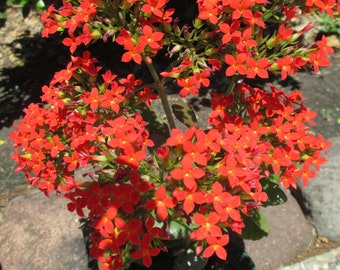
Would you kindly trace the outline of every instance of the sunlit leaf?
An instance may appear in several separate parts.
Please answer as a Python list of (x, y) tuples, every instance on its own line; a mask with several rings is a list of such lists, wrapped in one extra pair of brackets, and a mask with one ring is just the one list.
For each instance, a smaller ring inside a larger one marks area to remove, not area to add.
[(172, 104), (172, 109), (173, 113), (178, 120), (188, 127), (195, 126), (197, 125), (197, 119), (194, 111), (192, 107), (188, 104), (184, 102), (178, 101), (177, 101)]
[(168, 225), (169, 227), (169, 234), (172, 240), (173, 239), (181, 239), (189, 237), (190, 234), (192, 230), (191, 230), (189, 226), (181, 224), (180, 222), (173, 220), (171, 220)]
[(251, 211), (250, 216), (247, 216), (243, 215), (243, 219), (245, 226), (242, 231), (242, 236), (244, 239), (257, 240), (262, 238), (268, 235), (269, 230), (269, 226), (267, 221), (264, 215), (261, 211), (260, 211), (255, 210)]
[(263, 191), (264, 190), (265, 190), (268, 196), (268, 200), (262, 204), (265, 206), (271, 206), (284, 204), (288, 199), (285, 193), (280, 187), (280, 186), (273, 182), (267, 181), (266, 182), (262, 184)]

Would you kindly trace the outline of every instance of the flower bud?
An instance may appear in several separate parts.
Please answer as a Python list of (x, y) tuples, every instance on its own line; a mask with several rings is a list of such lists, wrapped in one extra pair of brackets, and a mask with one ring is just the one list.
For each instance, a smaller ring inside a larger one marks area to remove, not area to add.
[(210, 47), (211, 48), (207, 47), (205, 50), (205, 54), (206, 56), (210, 56), (217, 53), (219, 50), (220, 49), (216, 48)]
[(166, 33), (171, 33), (171, 24), (167, 22), (163, 22), (162, 27), (163, 25), (163, 32)]
[(272, 37), (268, 40), (266, 42), (266, 46), (270, 49), (271, 49), (277, 45), (277, 38), (273, 36), (274, 37)]
[(280, 68), (277, 63), (273, 63), (270, 67), (271, 71), (275, 71), (280, 70)]
[(178, 52), (182, 49), (182, 45), (176, 45), (169, 51), (169, 55), (172, 56), (174, 54)]
[(193, 23), (194, 28), (198, 29), (202, 27), (202, 20), (201, 20), (197, 18), (196, 18)]
[(92, 160), (100, 162), (108, 162), (108, 160), (106, 156), (102, 155), (93, 155), (92, 158)]
[(161, 146), (163, 147), (159, 147), (157, 150), (157, 153), (158, 157), (165, 160), (167, 159), (169, 155), (169, 151), (168, 147), (164, 146)]
[(96, 29), (97, 30), (92, 31), (91, 34), (92, 39), (95, 40), (101, 39), (102, 35), (101, 32)]

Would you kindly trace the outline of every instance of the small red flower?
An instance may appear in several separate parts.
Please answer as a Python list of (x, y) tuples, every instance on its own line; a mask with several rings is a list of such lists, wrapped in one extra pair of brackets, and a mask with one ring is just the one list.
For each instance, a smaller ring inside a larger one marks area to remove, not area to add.
[(189, 95), (189, 94), (193, 95), (197, 95), (199, 91), (199, 87), (197, 85), (199, 82), (196, 77), (197, 76), (191, 76), (187, 78), (181, 78), (181, 77), (177, 79), (177, 83), (181, 88), (179, 94), (181, 97), (185, 97)]
[(185, 156), (182, 160), (181, 164), (181, 168), (177, 168), (173, 169), (170, 173), (171, 177), (177, 180), (182, 180), (184, 184), (184, 186), (190, 190), (195, 190), (197, 186), (196, 179), (199, 179), (205, 176), (205, 172), (202, 168), (194, 167), (193, 166), (193, 161), (189, 156)]
[(283, 58), (281, 58), (277, 59), (277, 63), (281, 71), (281, 76), (282, 80), (284, 80), (286, 79), (288, 74), (292, 74), (291, 75), (295, 74), (295, 70), (293, 66), (294, 64), (294, 62), (292, 58), (288, 55), (287, 55)]
[(241, 75), (246, 75), (247, 73), (247, 69), (245, 65), (244, 65), (247, 58), (246, 54), (245, 53), (241, 53), (236, 56), (236, 59), (233, 55), (227, 54), (225, 57), (225, 61), (229, 66), (226, 70), (226, 76), (232, 76), (237, 73)]
[(152, 93), (149, 87), (143, 87), (145, 88), (137, 93), (139, 94), (137, 94), (140, 99), (145, 102), (145, 103), (149, 108), (151, 105), (151, 104), (150, 100), (154, 100), (158, 98), (158, 95), (154, 93)]
[(133, 252), (130, 254), (133, 259), (142, 259), (143, 265), (147, 267), (150, 267), (152, 264), (152, 258), (150, 258), (156, 256), (160, 253), (160, 249), (155, 247), (152, 247), (151, 245), (151, 241), (152, 239), (150, 234), (144, 234), (141, 243), (140, 251), (137, 251)]
[(255, 59), (251, 58), (247, 58), (246, 60), (246, 64), (248, 68), (247, 74), (247, 78), (255, 78), (257, 74), (257, 76), (264, 79), (269, 77), (267, 69), (269, 64), (267, 58), (262, 58), (257, 61)]
[(194, 209), (195, 208), (195, 204), (202, 204), (206, 202), (206, 197), (201, 191), (195, 192), (191, 190), (183, 190), (177, 189), (175, 190), (174, 190), (172, 195), (179, 201), (184, 201), (183, 204), (183, 208), (186, 214), (189, 215)]
[(116, 161), (119, 164), (131, 166), (131, 168), (136, 169), (139, 167), (139, 162), (145, 159), (146, 155), (146, 152), (143, 150), (139, 150), (135, 151), (135, 150), (131, 145), (127, 145), (124, 149), (124, 154), (119, 155)]
[(205, 258), (209, 258), (214, 254), (216, 254), (217, 257), (222, 260), (225, 261), (227, 257), (227, 253), (225, 247), (229, 242), (229, 235), (222, 235), (221, 237), (217, 238), (212, 236), (208, 236), (206, 240), (206, 241), (209, 245), (204, 251), (202, 256)]
[(216, 224), (218, 224), (220, 220), (219, 215), (215, 212), (210, 212), (207, 216), (200, 214), (195, 214), (193, 215), (194, 219), (194, 221), (199, 227), (199, 228), (193, 231), (190, 236), (192, 240), (202, 240), (206, 239), (209, 235), (215, 237), (220, 237), (222, 236), (222, 232), (221, 227)]
[(81, 40), (78, 38), (72, 35), (70, 35), (70, 36), (63, 39), (62, 42), (65, 46), (70, 47), (70, 52), (73, 54), (77, 48), (81, 43)]
[(143, 34), (143, 35), (138, 38), (139, 42), (144, 46), (148, 46), (152, 49), (157, 50), (161, 48), (162, 46), (161, 42), (164, 35), (163, 33), (158, 31), (154, 32), (152, 28), (148, 25), (144, 25), (142, 30)]
[(132, 41), (127, 41), (124, 43), (124, 47), (127, 51), (122, 56), (122, 62), (129, 62), (132, 60), (136, 63), (141, 65), (142, 59), (141, 53), (142, 53), (144, 49), (144, 45), (140, 43), (134, 45)]
[(174, 198), (172, 197), (166, 197), (166, 189), (161, 186), (156, 190), (155, 195), (155, 199), (147, 202), (145, 205), (146, 208), (150, 210), (156, 209), (157, 216), (163, 221), (167, 219), (168, 215), (168, 211), (169, 207), (170, 209), (176, 206), (176, 202)]

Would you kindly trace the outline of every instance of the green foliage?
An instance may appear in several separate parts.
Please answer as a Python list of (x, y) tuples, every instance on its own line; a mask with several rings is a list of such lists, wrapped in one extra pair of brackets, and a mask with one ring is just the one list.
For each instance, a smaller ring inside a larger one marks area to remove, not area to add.
[(234, 256), (230, 256), (228, 261), (230, 266), (226, 269), (235, 270), (256, 270), (256, 267), (250, 256), (249, 256), (247, 252), (243, 251), (241, 252), (240, 252)]
[(269, 231), (269, 226), (267, 221), (264, 215), (261, 211), (257, 210), (253, 210), (252, 212), (251, 210), (250, 216), (243, 215), (242, 219), (243, 219), (245, 226), (242, 231), (242, 236), (244, 239), (257, 240), (258, 240), (268, 235)]
[(340, 18), (339, 14), (333, 18), (328, 15), (329, 14), (322, 14), (321, 17), (321, 31), (326, 34), (331, 35), (329, 34), (334, 34), (340, 37)]
[(279, 175), (278, 174), (274, 174), (270, 176), (269, 181), (261, 181), (262, 186), (264, 190), (268, 190), (267, 194), (268, 198), (266, 202), (262, 202), (264, 206), (272, 206), (284, 204), (288, 199), (285, 193), (282, 189), (280, 185)]
[(282, 189), (281, 190), (280, 186), (272, 182), (265, 182), (263, 186), (268, 192), (267, 194), (268, 196), (268, 200), (262, 204), (264, 204), (264, 206), (270, 206), (279, 205), (283, 204), (288, 200), (286, 195)]
[(156, 146), (162, 145), (169, 136), (169, 130), (168, 125), (161, 120), (152, 108), (148, 107), (144, 107), (142, 108), (141, 109), (141, 113), (143, 117), (143, 119), (147, 120), (149, 124), (148, 127), (151, 132), (152, 130), (152, 135), (153, 139), (156, 144)]
[(194, 111), (190, 105), (186, 103), (179, 101), (177, 101), (172, 104), (172, 109), (173, 113), (177, 119), (188, 127), (195, 126), (197, 126), (197, 119)]
[(196, 254), (195, 250), (196, 246), (196, 244), (188, 239), (184, 245), (179, 245), (177, 246), (177, 250), (174, 251), (176, 255), (175, 257), (173, 269), (178, 270), (186, 269), (189, 270), (199, 270), (204, 268), (208, 261), (208, 259), (204, 258), (201, 256)]
[(185, 225), (175, 220), (171, 220), (168, 225), (169, 227), (169, 234), (172, 240), (173, 239), (179, 239), (188, 238), (192, 230), (193, 229), (189, 227), (191, 226)]

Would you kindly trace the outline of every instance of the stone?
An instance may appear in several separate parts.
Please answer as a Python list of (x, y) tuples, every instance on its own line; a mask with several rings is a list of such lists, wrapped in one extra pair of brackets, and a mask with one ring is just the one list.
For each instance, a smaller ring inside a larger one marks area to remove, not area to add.
[(5, 209), (5, 220), (0, 226), (0, 262), (4, 270), (25, 270), (29, 269), (50, 270), (63, 270), (67, 269), (78, 270), (87, 270), (88, 259), (83, 234), (80, 228), (79, 218), (76, 214), (69, 212), (66, 207), (67, 201), (54, 195), (48, 198), (41, 192), (33, 192), (28, 195), (17, 197), (9, 202)]
[(339, 269), (340, 261), (340, 247), (333, 249), (325, 253), (308, 258), (300, 262), (287, 266), (279, 268), (278, 270), (302, 270), (311, 269), (311, 270), (318, 269), (316, 270), (323, 269), (337, 270)]
[(275, 270), (279, 267), (291, 263), (297, 256), (308, 248), (312, 244), (314, 237), (312, 227), (306, 219), (299, 205), (293, 196), (287, 191), (288, 201), (282, 205), (266, 207), (262, 209), (262, 210), (268, 221), (270, 230), (268, 236), (258, 240), (245, 240), (245, 250), (254, 262), (258, 270)]
[(340, 41), (337, 35), (329, 35), (331, 36), (327, 36), (327, 45), (333, 48), (340, 49)]
[(310, 180), (308, 186), (304, 187), (300, 184), (299, 186), (301, 191), (302, 203), (312, 224), (315, 226), (317, 233), (320, 237), (325, 237), (332, 241), (340, 241), (340, 210), (339, 206), (340, 194), (340, 163), (339, 159), (340, 147), (340, 136), (329, 140), (333, 143), (329, 151), (327, 158), (327, 163), (323, 164), (320, 171), (315, 178)]

